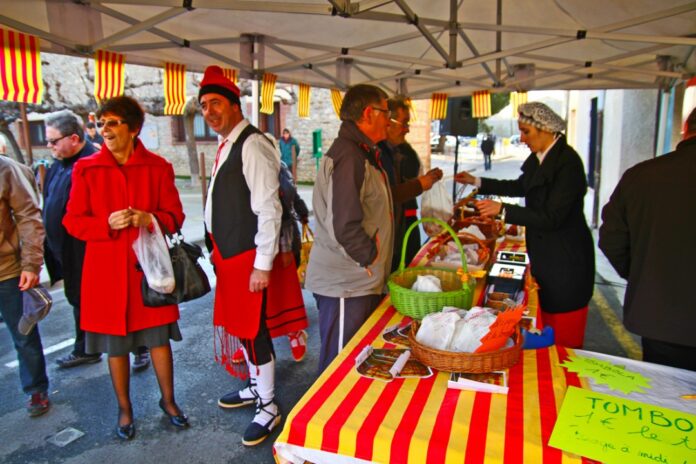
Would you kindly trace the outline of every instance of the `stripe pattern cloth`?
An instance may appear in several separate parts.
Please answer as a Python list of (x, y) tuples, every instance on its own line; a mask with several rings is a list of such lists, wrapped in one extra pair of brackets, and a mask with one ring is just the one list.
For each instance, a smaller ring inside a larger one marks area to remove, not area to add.
[(261, 103), (260, 112), (266, 114), (273, 114), (274, 110), (273, 97), (274, 97), (277, 75), (270, 73), (264, 73), (262, 80)]
[[(505, 395), (447, 389), (448, 374), (435, 372), (430, 378), (398, 378), (387, 383), (368, 379), (355, 372), (355, 358), (365, 346), (397, 348), (380, 337), (385, 328), (405, 321), (386, 299), (292, 410), (276, 443), (276, 451), (281, 453), (284, 444), (334, 453), (373, 462), (426, 463), (480, 463), (520, 463), (587, 464), (594, 462), (547, 445), (568, 385), (586, 387), (576, 374), (566, 371), (560, 365), (573, 351), (559, 347), (523, 351), (519, 362), (508, 370), (509, 393)], [(528, 307), (533, 316), (539, 306), (535, 292), (530, 292)], [(420, 262), (428, 257), (424, 247), (413, 261)], [(509, 248), (524, 251), (524, 246), (516, 243)]]
[(235, 85), (238, 84), (238, 72), (236, 69), (228, 68), (222, 68), (223, 76), (232, 81)]
[(120, 54), (103, 50), (99, 50), (94, 54), (95, 68), (94, 95), (97, 103), (107, 99), (123, 95), (124, 91), (125, 75), (125, 55)]
[(335, 88), (331, 88), (331, 99), (334, 111), (340, 120), (340, 110), (342, 105), (343, 97), (339, 89)]
[(37, 104), (42, 102), (44, 87), (42, 78), (39, 39), (33, 36), (5, 29), (0, 28), (0, 100)]
[(308, 118), (310, 115), (310, 85), (303, 83), (299, 83), (298, 102), (298, 117), (303, 118)]
[(472, 118), (485, 118), (491, 116), (491, 93), (487, 90), (473, 92), (472, 98)]
[(416, 109), (411, 98), (410, 97), (405, 99), (405, 103), (408, 105), (409, 109), (410, 117), (410, 121), (411, 123), (419, 121), (418, 120)]
[(518, 107), (528, 101), (528, 95), (526, 91), (515, 91), (510, 93), (510, 102), (512, 113), (512, 117), (516, 119), (518, 118)]
[(432, 120), (441, 119), (445, 119), (447, 114), (447, 108), (448, 102), (446, 93), (433, 93), (431, 97), (430, 117)]
[(165, 107), (164, 112), (165, 115), (183, 115), (186, 101), (185, 92), (185, 65), (173, 63), (165, 63), (164, 86)]

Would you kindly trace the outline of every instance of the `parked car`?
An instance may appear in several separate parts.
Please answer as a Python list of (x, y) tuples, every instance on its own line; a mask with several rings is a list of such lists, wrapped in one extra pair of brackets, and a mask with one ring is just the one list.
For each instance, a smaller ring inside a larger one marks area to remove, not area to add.
[(520, 136), (519, 134), (515, 134), (510, 137), (509, 141), (511, 145), (517, 145), (521, 144)]

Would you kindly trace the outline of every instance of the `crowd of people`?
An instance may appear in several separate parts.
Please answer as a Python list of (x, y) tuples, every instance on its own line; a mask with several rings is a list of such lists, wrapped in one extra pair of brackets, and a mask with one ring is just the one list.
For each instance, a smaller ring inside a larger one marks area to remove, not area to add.
[[(170, 342), (182, 340), (177, 304), (148, 311), (142, 299), (141, 282), (144, 278), (131, 245), (143, 230), (152, 232), (156, 222), (168, 230), (180, 229), (185, 219), (170, 162), (145, 148), (138, 136), (145, 120), (143, 110), (134, 98), (123, 96), (104, 101), (86, 130), (76, 116), (66, 110), (46, 119), (46, 139), (55, 159), (44, 182), (42, 203), (30, 168), (0, 156), (0, 309), (17, 349), (22, 388), (29, 397), (28, 414), (35, 417), (49, 411), (48, 380), (39, 329), (25, 335), (16, 330), (22, 311), (22, 292), (38, 284), (41, 265), (45, 262), (52, 283), (63, 279), (65, 295), (74, 312), (75, 340), (72, 352), (56, 361), (61, 369), (99, 362), (105, 353), (118, 409), (115, 433), (121, 440), (131, 440), (136, 432), (130, 392), (130, 371), (146, 368), (151, 359), (161, 394), (159, 405), (173, 426), (186, 429), (190, 421), (175, 399), (174, 362)], [(264, 441), (282, 420), (281, 404), (275, 396), (276, 358), (272, 338), (289, 338), (295, 360), (301, 360), (306, 350), (307, 316), (296, 269), (299, 262), (299, 222), (308, 223), (309, 210), (297, 193), (292, 174), (301, 150), (287, 128), (278, 143), (250, 123), (243, 114), (239, 88), (216, 66), (209, 66), (200, 84), (198, 99), (205, 122), (220, 137), (204, 211), (205, 238), (217, 278), (213, 311), (215, 359), (232, 375), (248, 381), (242, 389), (229, 392), (218, 400), (219, 408), (255, 407), (255, 414), (243, 434), (242, 443), (251, 447)], [(405, 230), (417, 219), (417, 197), (443, 178), (440, 168), (423, 173), (416, 152), (405, 139), (410, 127), (410, 107), (405, 97), (391, 97), (373, 85), (355, 85), (345, 94), (340, 111), (341, 126), (317, 173), (313, 195), (315, 236), (304, 283), (317, 302), (320, 337), (319, 374), (327, 367), (382, 301), (388, 276), (398, 266)], [(488, 199), (475, 202), (481, 215), (503, 217), (506, 222), (525, 226), (532, 275), (538, 280), (542, 321), (554, 328), (557, 344), (581, 348), (594, 281), (594, 245), (582, 208), (587, 187), (582, 161), (563, 136), (565, 122), (546, 105), (533, 102), (519, 106), (520, 139), (532, 150), (517, 180), (483, 179), (461, 171), (454, 180), (477, 186), (480, 193), (525, 197), (524, 207)], [(646, 315), (652, 301), (644, 294), (645, 282), (661, 282), (664, 271), (657, 256), (643, 256), (656, 240), (669, 241), (667, 233), (686, 224), (673, 221), (681, 202), (661, 211), (662, 201), (638, 187), (652, 181), (669, 200), (691, 196), (665, 186), (694, 170), (692, 138), (673, 154), (627, 172), (605, 210), (599, 245), (629, 283), (626, 307), (628, 327), (643, 335), (646, 359), (670, 364), (675, 349), (687, 361), (679, 366), (694, 369), (689, 330), (675, 335)], [(633, 235), (640, 225), (659, 210), (664, 234)], [(410, 262), (422, 244), (419, 235), (411, 234), (406, 259)], [(693, 113), (686, 133), (696, 134)], [(657, 267), (640, 269), (646, 259)], [(101, 278), (107, 268), (112, 278)], [(670, 278), (680, 277), (677, 267)]]

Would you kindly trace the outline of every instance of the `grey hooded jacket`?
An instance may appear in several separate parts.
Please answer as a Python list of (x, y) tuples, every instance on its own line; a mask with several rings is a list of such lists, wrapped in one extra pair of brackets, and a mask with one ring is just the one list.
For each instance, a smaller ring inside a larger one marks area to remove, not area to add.
[(393, 246), (393, 216), (391, 192), (386, 174), (379, 164), (377, 149), (352, 121), (343, 121), (337, 137), (323, 159), (315, 183), (313, 195), (313, 207), (316, 220), (315, 238), (307, 269), (305, 287), (319, 295), (341, 298), (364, 296), (384, 293), (390, 265)]

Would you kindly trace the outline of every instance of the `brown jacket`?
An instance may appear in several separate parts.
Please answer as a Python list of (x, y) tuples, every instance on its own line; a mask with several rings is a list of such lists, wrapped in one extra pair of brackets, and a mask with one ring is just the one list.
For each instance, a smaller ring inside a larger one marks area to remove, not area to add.
[(45, 233), (38, 204), (38, 194), (31, 169), (16, 162), (6, 157), (0, 156), (0, 281), (16, 277), (24, 270), (39, 274), (43, 261), (43, 245)]

